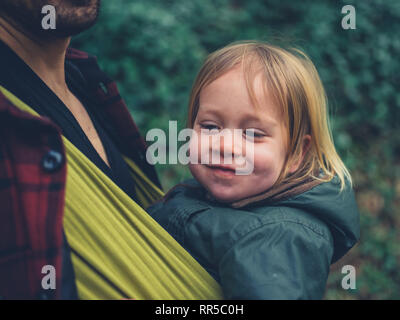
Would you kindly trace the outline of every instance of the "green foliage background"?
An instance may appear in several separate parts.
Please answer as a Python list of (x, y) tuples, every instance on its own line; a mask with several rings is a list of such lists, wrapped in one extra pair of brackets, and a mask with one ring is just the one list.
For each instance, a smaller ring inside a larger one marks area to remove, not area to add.
[[(236, 40), (255, 39), (295, 45), (303, 48), (317, 66), (329, 97), (331, 118), (336, 147), (353, 175), (357, 199), (360, 208), (362, 228), (360, 242), (349, 254), (331, 268), (325, 299), (400, 299), (400, 293), (400, 170), (400, 94), (399, 90), (400, 56), (400, 0), (301, 1), (275, 0), (115, 0), (103, 2), (98, 24), (72, 41), (74, 46), (98, 56), (100, 65), (118, 82), (120, 90), (143, 134), (152, 128), (168, 129), (168, 120), (178, 120), (179, 129), (184, 127), (189, 92), (196, 73), (207, 54), (216, 49)], [(189, 175), (188, 170), (180, 165), (157, 166), (165, 191)], [(357, 272), (357, 290), (345, 290), (341, 288), (341, 267), (347, 264), (355, 265)], [(348, 3), (356, 8), (356, 30), (343, 30), (341, 8)]]

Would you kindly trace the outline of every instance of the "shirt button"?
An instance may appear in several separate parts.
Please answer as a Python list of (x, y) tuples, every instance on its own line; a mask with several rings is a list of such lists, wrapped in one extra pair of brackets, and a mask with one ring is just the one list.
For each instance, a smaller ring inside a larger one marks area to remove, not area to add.
[(54, 172), (61, 168), (61, 167), (63, 163), (63, 156), (60, 152), (53, 150), (51, 150), (45, 154), (42, 160), (42, 166), (46, 172)]

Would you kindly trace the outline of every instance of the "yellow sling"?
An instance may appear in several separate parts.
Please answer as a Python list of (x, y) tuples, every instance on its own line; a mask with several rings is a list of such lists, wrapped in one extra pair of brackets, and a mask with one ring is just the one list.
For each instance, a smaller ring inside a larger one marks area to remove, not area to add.
[[(79, 297), (83, 299), (218, 299), (222, 297), (220, 287), (210, 275), (156, 222), (135, 202), (127, 195), (110, 179), (78, 150), (78, 149), (63, 136), (67, 157), (66, 203), (64, 214), (64, 227), (71, 250), (71, 255)], [(143, 207), (147, 206), (163, 194), (140, 170), (131, 160), (126, 158), (136, 183), (136, 192)], [(17, 107), (32, 114), (39, 115), (8, 91), (0, 87), (1, 92)]]

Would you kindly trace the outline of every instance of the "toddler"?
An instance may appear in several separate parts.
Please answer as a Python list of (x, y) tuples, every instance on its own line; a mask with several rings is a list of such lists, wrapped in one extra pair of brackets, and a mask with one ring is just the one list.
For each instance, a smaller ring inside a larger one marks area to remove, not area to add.
[[(188, 116), (188, 127), (193, 129), (197, 138), (190, 141), (190, 154), (199, 158), (188, 165), (194, 178), (171, 189), (163, 199), (149, 208), (148, 212), (220, 283), (225, 299), (319, 299), (323, 297), (330, 266), (344, 255), (359, 239), (359, 216), (348, 171), (335, 150), (328, 122), (325, 92), (315, 67), (308, 57), (298, 49), (288, 50), (261, 42), (242, 42), (232, 44), (213, 53), (207, 58), (196, 79), (191, 93)], [(240, 167), (251, 167), (251, 171), (245, 174), (238, 174)], [(239, 128), (242, 135), (228, 133)]]

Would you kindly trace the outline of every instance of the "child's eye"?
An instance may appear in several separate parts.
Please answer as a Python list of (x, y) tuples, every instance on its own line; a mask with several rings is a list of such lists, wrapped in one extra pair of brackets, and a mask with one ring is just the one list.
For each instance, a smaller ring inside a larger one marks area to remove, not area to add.
[(255, 139), (263, 137), (267, 135), (259, 130), (250, 128), (251, 129), (248, 129), (244, 130), (244, 134), (246, 138), (250, 138), (254, 137)]
[(211, 124), (200, 124), (201, 129), (203, 129), (209, 131), (210, 134), (218, 133), (220, 129), (219, 128), (217, 125)]

